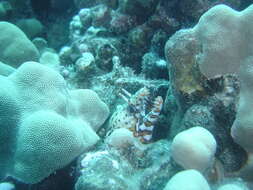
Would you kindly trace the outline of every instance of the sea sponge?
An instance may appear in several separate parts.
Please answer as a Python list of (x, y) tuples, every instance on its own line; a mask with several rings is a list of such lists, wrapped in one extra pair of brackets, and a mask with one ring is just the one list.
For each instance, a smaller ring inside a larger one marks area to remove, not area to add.
[(174, 139), (171, 146), (172, 156), (175, 161), (184, 168), (187, 169), (194, 169), (203, 172), (207, 169), (211, 167), (212, 167), (214, 160), (214, 155), (216, 151), (216, 142), (213, 136), (209, 131), (204, 128), (200, 127), (194, 127), (177, 134)]
[[(26, 183), (37, 183), (58, 169), (64, 167), (79, 155), (97, 142), (99, 138), (93, 129), (97, 129), (105, 121), (109, 114), (108, 108), (99, 98), (96, 93), (90, 90), (77, 90), (69, 91), (62, 76), (48, 67), (35, 62), (26, 62), (20, 66), (17, 70), (7, 77), (0, 77), (0, 120), (4, 122), (0, 122), (0, 142), (4, 145), (0, 147), (0, 166), (1, 176), (10, 175)], [(82, 94), (81, 98), (75, 94)]]

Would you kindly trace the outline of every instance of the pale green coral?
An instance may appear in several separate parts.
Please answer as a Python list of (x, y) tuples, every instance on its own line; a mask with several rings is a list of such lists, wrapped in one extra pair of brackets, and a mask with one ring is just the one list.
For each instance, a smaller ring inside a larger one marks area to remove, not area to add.
[(77, 90), (69, 91), (66, 87), (64, 79), (55, 71), (47, 67), (35, 62), (28, 62), (23, 64), (12, 74), (7, 77), (0, 77), (0, 141), (2, 145), (0, 148), (0, 172), (0, 177), (7, 175), (13, 176), (26, 183), (37, 183), (55, 171), (65, 166), (88, 148), (94, 145), (100, 139), (94, 131), (105, 121), (109, 114), (108, 108), (99, 98), (96, 93), (90, 90)]
[(1, 48), (0, 55), (0, 61), (4, 62), (4, 63), (14, 67), (16, 68), (24, 62), (27, 61), (37, 61), (39, 57), (39, 53), (35, 46), (19, 28), (12, 24), (7, 22), (0, 22), (0, 50)]

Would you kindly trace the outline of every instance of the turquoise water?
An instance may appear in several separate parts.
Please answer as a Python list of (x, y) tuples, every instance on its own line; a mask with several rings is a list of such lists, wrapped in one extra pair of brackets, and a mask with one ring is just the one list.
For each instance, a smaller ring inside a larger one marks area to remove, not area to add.
[(253, 7), (250, 1), (234, 1), (206, 0), (202, 1), (170, 0), (40, 0), (0, 0), (0, 190), (166, 190), (249, 190), (253, 188), (252, 181), (252, 111), (251, 96), (253, 78), (251, 37), (253, 33), (252, 17)]

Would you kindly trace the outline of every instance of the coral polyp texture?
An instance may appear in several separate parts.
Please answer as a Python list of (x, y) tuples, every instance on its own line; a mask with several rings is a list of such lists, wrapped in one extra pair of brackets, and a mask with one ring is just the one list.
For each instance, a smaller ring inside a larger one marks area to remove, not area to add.
[(10, 175), (26, 183), (37, 183), (59, 169), (67, 165), (83, 152), (94, 145), (99, 139), (96, 131), (103, 123), (109, 115), (108, 107), (103, 103), (95, 92), (91, 90), (67, 90), (64, 79), (58, 73), (48, 67), (35, 62), (25, 62), (17, 70), (7, 77), (0, 76), (0, 115), (1, 123), (0, 140), (1, 144), (0, 151), (0, 163), (1, 176)]

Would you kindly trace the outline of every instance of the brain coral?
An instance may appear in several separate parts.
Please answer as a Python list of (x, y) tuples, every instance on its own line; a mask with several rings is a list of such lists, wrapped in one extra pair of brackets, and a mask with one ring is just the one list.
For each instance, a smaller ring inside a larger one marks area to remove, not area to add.
[(64, 167), (79, 155), (97, 142), (99, 138), (95, 132), (103, 123), (109, 115), (108, 107), (101, 101), (96, 93), (90, 90), (75, 90), (69, 91), (66, 87), (64, 79), (56, 72), (47, 67), (35, 62), (26, 62), (19, 67), (16, 71), (7, 77), (0, 76), (0, 141), (1, 145), (0, 150), (0, 177), (7, 175), (13, 176), (26, 183), (37, 183), (58, 169)]

